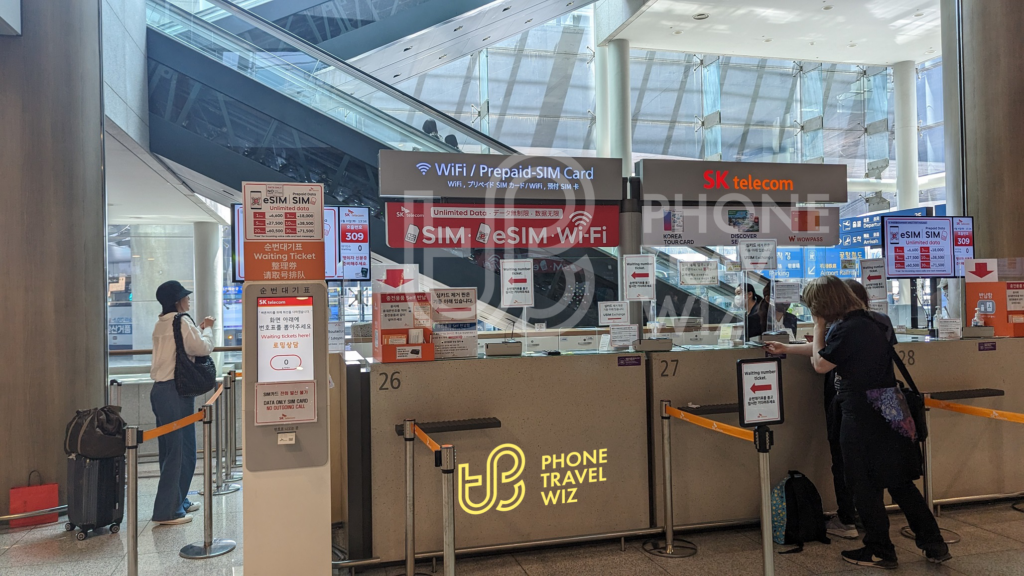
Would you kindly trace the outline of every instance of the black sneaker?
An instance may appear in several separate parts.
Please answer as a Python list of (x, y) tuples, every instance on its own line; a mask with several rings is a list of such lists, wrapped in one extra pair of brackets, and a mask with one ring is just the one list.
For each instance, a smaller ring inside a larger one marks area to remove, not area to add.
[(891, 559), (885, 559), (878, 556), (869, 551), (867, 547), (859, 549), (841, 552), (843, 559), (848, 562), (860, 566), (869, 566), (884, 569), (895, 569), (899, 566), (895, 556)]
[(947, 545), (943, 543), (941, 546), (936, 546), (925, 550), (926, 559), (930, 562), (935, 563), (941, 563), (951, 559), (952, 558)]

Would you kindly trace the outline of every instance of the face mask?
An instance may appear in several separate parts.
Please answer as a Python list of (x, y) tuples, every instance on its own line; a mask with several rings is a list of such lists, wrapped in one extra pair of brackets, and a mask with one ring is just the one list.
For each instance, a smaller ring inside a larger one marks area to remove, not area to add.
[(734, 298), (734, 306), (737, 308), (743, 308), (744, 306), (744, 301), (742, 296), (737, 294)]

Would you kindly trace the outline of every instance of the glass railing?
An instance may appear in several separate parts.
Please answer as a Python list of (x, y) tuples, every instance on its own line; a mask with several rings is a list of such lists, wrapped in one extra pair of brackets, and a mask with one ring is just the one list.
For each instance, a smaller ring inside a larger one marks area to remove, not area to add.
[(212, 5), (279, 39), (288, 48), (275, 52), (268, 51), (215, 24), (215, 14), (208, 8), (191, 12), (168, 0), (147, 0), (147, 21), (150, 27), (242, 74), (394, 149), (407, 150), (513, 154), (514, 150), (343, 62), (314, 46), (226, 0), (207, 0), (202, 6)]
[[(322, 3), (276, 19), (273, 23), (312, 44), (320, 44), (366, 26), (391, 18), (431, 0), (328, 0)], [(254, 43), (269, 50), (276, 50), (283, 44), (273, 37), (257, 29), (252, 29), (239, 34)]]

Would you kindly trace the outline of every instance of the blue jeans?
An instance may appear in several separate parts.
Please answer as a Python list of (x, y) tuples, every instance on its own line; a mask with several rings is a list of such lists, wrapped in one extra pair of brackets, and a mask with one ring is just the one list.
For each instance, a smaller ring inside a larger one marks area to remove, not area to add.
[[(179, 518), (185, 515), (186, 498), (195, 470), (197, 460), (195, 423), (158, 437), (160, 476), (152, 520), (161, 521)], [(150, 396), (152, 409), (156, 417), (157, 426), (165, 425), (194, 413), (194, 399), (180, 396), (176, 389), (174, 380), (154, 383)]]

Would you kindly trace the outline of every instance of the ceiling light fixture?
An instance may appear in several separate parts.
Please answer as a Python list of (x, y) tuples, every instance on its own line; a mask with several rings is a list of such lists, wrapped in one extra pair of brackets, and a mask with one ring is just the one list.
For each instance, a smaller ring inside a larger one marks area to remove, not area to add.
[(453, 30), (456, 32), (461, 31), (463, 28), (462, 24), (455, 29)]
[(525, 23), (527, 24), (532, 22), (533, 21), (532, 17), (531, 19), (528, 19)]
[(505, 12), (511, 9), (511, 5), (509, 5), (502, 9), (502, 12)]
[(393, 75), (393, 78), (397, 78), (401, 75), (400, 74), (397, 74)]
[(849, 44), (848, 43), (848, 48), (853, 48), (857, 46), (857, 44), (853, 43)]
[(443, 54), (437, 59), (442, 59), (446, 57), (447, 55), (448, 54)]
[(672, 34), (676, 35), (680, 35), (684, 32), (681, 30), (676, 30), (672, 32), (674, 33)]
[(825, 5), (827, 6), (823, 6), (822, 9), (824, 11), (829, 11), (833, 9), (835, 7), (831, 5)]
[(488, 36), (482, 39), (483, 43), (484, 42), (488, 41), (491, 37), (492, 36)]
[(763, 41), (766, 43), (769, 43), (773, 41), (773, 39), (771, 38), (767, 38)]
[(571, 1), (566, 4), (567, 7), (573, 5), (574, 3), (574, 1)]
[(923, 12), (919, 12), (914, 14), (914, 17), (917, 18), (923, 17), (926, 14)]
[(711, 14), (705, 13), (700, 13), (693, 15), (693, 19), (698, 20), (705, 20), (709, 18)]
[(411, 50), (412, 48), (412, 46), (408, 47), (403, 50), (403, 52), (407, 52)]
[(926, 51), (925, 54), (932, 54), (936, 53), (936, 50), (934, 49), (930, 49)]

